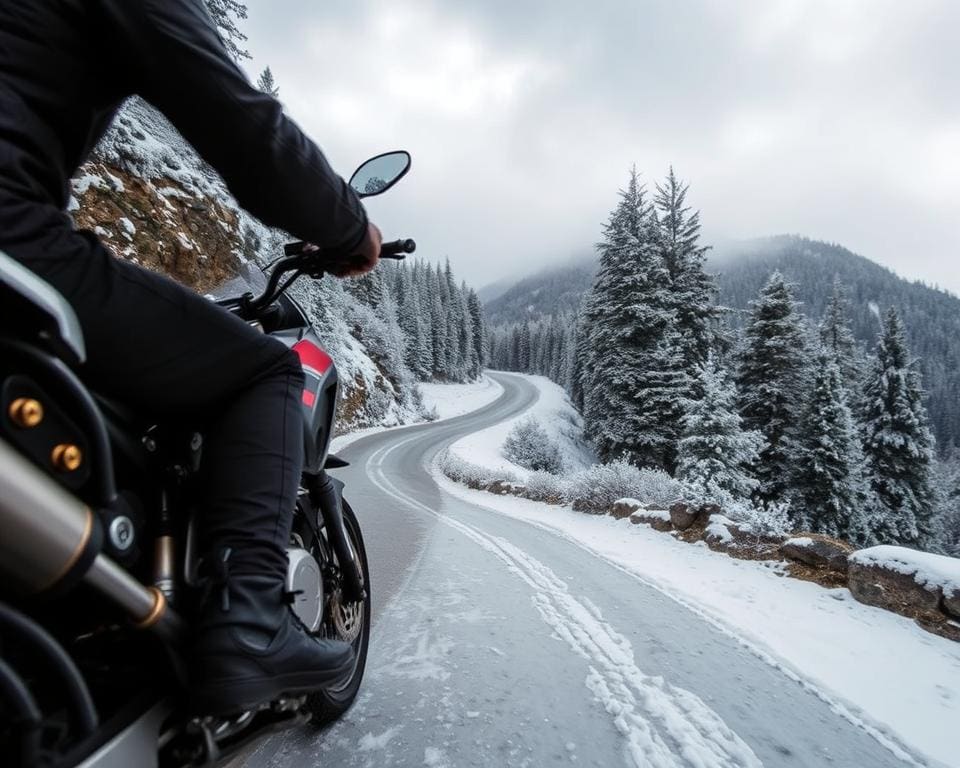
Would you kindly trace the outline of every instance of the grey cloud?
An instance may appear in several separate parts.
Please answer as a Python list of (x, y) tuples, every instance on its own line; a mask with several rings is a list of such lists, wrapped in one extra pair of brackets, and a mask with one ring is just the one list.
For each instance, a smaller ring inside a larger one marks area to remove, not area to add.
[[(692, 182), (691, 201), (702, 210), (707, 240), (790, 231), (839, 242), (899, 271), (959, 291), (957, 198), (960, 193), (960, 102), (954, 97), (960, 54), (954, 38), (960, 26), (960, 5), (949, 0), (911, 3), (774, 0), (747, 3), (602, 1), (464, 2), (249, 0), (251, 71), (270, 63), (289, 110), (322, 145), (340, 170), (380, 147), (407, 146), (415, 155), (415, 172), (392, 194), (371, 204), (371, 211), (390, 233), (417, 236), (427, 257), (449, 256), (458, 272), (477, 284), (590, 249), (632, 162), (654, 181), (672, 164)], [(391, 24), (405, 34), (381, 45)]]

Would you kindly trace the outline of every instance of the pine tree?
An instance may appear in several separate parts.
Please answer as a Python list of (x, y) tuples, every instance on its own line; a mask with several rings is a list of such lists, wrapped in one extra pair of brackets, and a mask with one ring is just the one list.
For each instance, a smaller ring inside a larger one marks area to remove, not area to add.
[(428, 265), (426, 275), (426, 282), (433, 286), (433, 290), (428, 293), (430, 304), (430, 322), (432, 334), (432, 348), (433, 352), (432, 371), (433, 377), (438, 380), (447, 380), (447, 335), (448, 329), (440, 287), (439, 268), (435, 271)]
[(756, 501), (778, 503), (788, 500), (789, 478), (794, 457), (792, 442), (804, 411), (804, 401), (808, 371), (804, 323), (792, 291), (779, 272), (775, 272), (763, 288), (759, 298), (751, 303), (751, 315), (746, 328), (737, 379), (739, 409), (746, 429), (760, 431), (765, 440), (756, 468), (756, 475), (761, 484), (755, 494)]
[(864, 361), (850, 326), (849, 313), (849, 304), (846, 291), (842, 283), (835, 277), (831, 297), (819, 327), (820, 342), (829, 352), (840, 371), (842, 382), (849, 396), (849, 406), (856, 412), (859, 399), (863, 366)]
[(897, 311), (891, 308), (885, 316), (882, 335), (877, 345), (875, 362), (865, 390), (865, 427), (864, 450), (870, 482), (878, 503), (876, 514), (870, 522), (874, 534), (881, 542), (927, 547), (935, 546), (940, 533), (936, 528), (935, 505), (931, 477), (934, 441), (929, 429), (920, 378), (915, 361), (909, 357), (903, 326)]
[(683, 433), (679, 443), (677, 477), (686, 483), (702, 501), (725, 505), (750, 498), (760, 483), (752, 476), (751, 467), (756, 461), (764, 440), (759, 432), (742, 430), (742, 419), (735, 409), (735, 389), (712, 358), (699, 369), (698, 386), (701, 396), (698, 400), (687, 402), (687, 411), (682, 420)]
[(516, 366), (514, 369), (520, 372), (529, 372), (531, 367), (531, 336), (529, 324), (524, 323), (519, 329)]
[(240, 47), (247, 39), (247, 36), (239, 30), (238, 22), (247, 19), (247, 9), (245, 3), (238, 0), (205, 0), (206, 7), (215, 26), (220, 34), (222, 40), (229, 54), (237, 61), (251, 58), (249, 52)]
[(822, 349), (819, 356), (810, 401), (802, 425), (798, 456), (792, 491), (796, 510), (794, 516), (802, 528), (859, 543), (867, 543), (869, 536), (864, 514), (865, 492), (863, 473), (864, 462), (857, 429), (849, 407), (841, 373), (833, 350)]
[(473, 347), (476, 352), (476, 367), (471, 372), (471, 378), (478, 378), (482, 373), (487, 363), (487, 334), (482, 305), (476, 292), (471, 289), (468, 294), (467, 309), (472, 321)]
[(683, 357), (683, 347), (677, 330), (665, 330), (652, 351), (644, 357), (644, 374), (636, 395), (637, 403), (637, 414), (632, 435), (633, 447), (622, 454), (632, 463), (659, 468), (671, 473), (676, 470), (677, 451), (682, 429), (681, 421), (685, 410), (685, 403), (692, 393), (691, 382)]
[(271, 69), (268, 65), (262, 72), (256, 84), (259, 90), (275, 98), (279, 98), (279, 89), (275, 82)]
[(664, 295), (669, 281), (657, 248), (658, 235), (652, 210), (634, 168), (630, 174), (627, 187), (605, 226), (603, 239), (598, 245), (600, 264), (593, 286), (585, 301), (582, 348), (586, 353), (581, 376), (584, 403), (585, 433), (603, 461), (626, 457), (637, 464), (658, 463), (659, 456), (646, 453), (651, 445), (648, 420), (640, 395), (648, 371), (647, 364), (660, 339), (674, 321)]
[(689, 185), (680, 182), (671, 167), (663, 185), (657, 185), (654, 201), (659, 227), (659, 249), (670, 279), (670, 291), (666, 295), (670, 302), (668, 306), (673, 310), (681, 342), (680, 349), (689, 371), (704, 363), (714, 346), (716, 321), (721, 315), (715, 304), (716, 290), (713, 277), (704, 270), (706, 247), (699, 245), (700, 228), (699, 211), (692, 212), (686, 201)]

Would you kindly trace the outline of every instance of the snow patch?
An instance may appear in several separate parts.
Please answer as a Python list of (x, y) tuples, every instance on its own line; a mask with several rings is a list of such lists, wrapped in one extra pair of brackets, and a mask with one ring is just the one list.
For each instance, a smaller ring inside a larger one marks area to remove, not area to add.
[(723, 545), (732, 542), (734, 538), (728, 527), (736, 524), (725, 516), (718, 514), (714, 514), (710, 516), (706, 531), (707, 538), (711, 540), (719, 540)]
[(422, 395), (426, 412), (435, 414), (435, 420), (454, 418), (479, 409), (495, 401), (503, 392), (502, 386), (490, 377), (484, 376), (480, 381), (463, 384), (422, 383), (418, 385)]
[(813, 545), (814, 543), (810, 537), (793, 537), (788, 539), (784, 542), (784, 546), (789, 546), (805, 548)]
[(401, 726), (393, 726), (381, 734), (376, 736), (372, 732), (365, 735), (359, 739), (358, 748), (361, 752), (365, 752), (379, 750), (384, 750), (392, 739), (398, 735), (402, 729)]

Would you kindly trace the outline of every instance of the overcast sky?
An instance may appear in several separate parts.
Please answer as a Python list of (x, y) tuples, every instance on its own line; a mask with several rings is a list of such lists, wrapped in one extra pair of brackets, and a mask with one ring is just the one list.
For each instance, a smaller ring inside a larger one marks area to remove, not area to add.
[(751, 2), (585, 0), (247, 0), (251, 74), (270, 64), (288, 112), (323, 147), (334, 166), (347, 176), (359, 160), (385, 149), (406, 148), (414, 155), (414, 169), (396, 189), (367, 206), (387, 237), (414, 236), (425, 258), (449, 257), (457, 273), (478, 286), (590, 250), (634, 162), (651, 187), (671, 166), (691, 184), (690, 202), (702, 212), (705, 243), (779, 233), (797, 233), (842, 244), (899, 272), (960, 293), (960, 3), (953, 0), (755, 0)]

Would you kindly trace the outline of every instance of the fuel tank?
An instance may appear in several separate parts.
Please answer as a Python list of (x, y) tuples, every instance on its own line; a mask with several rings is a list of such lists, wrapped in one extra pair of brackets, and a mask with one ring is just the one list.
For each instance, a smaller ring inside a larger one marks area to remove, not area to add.
[(304, 471), (317, 474), (323, 469), (333, 432), (338, 392), (338, 377), (334, 361), (323, 348), (317, 335), (310, 327), (279, 331), (271, 335), (282, 341), (299, 356), (303, 370), (305, 382), (301, 398), (304, 420), (305, 457)]

